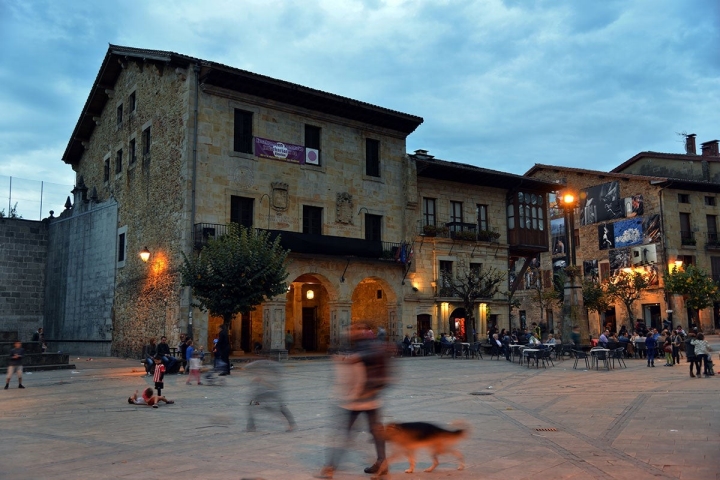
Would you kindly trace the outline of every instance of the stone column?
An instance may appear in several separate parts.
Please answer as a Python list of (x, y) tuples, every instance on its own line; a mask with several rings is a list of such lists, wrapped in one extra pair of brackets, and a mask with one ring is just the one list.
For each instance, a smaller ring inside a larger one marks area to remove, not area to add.
[(264, 303), (262, 308), (263, 314), (263, 351), (271, 358), (279, 361), (286, 360), (288, 354), (284, 344), (284, 334), (286, 303), (283, 299), (282, 301), (273, 300)]
[(332, 302), (329, 304), (330, 316), (330, 340), (328, 348), (328, 353), (335, 353), (338, 351), (349, 347), (347, 333), (351, 323), (351, 309), (352, 303), (348, 302)]
[(564, 287), (564, 299), (562, 311), (562, 339), (564, 343), (569, 342), (571, 338), (572, 328), (576, 324), (579, 328), (581, 343), (585, 344), (589, 342), (589, 326), (587, 313), (584, 307), (581, 280), (579, 274), (573, 275), (568, 272)]

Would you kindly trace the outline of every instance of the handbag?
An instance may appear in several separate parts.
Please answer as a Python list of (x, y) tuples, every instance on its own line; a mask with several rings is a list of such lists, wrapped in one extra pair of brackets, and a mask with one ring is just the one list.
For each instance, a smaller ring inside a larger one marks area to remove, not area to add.
[(666, 345), (664, 348), (664, 352), (667, 353), (672, 353), (672, 347), (670, 345)]

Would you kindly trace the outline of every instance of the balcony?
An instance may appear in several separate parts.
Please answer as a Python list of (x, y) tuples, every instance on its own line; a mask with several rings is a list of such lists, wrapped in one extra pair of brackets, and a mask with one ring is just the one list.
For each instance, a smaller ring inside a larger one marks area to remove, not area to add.
[(694, 232), (690, 231), (681, 231), (680, 233), (681, 241), (681, 245), (684, 246), (695, 246), (696, 244), (696, 240), (694, 234)]
[[(406, 243), (375, 241), (353, 238), (324, 235), (307, 234), (292, 231), (259, 229), (270, 232), (270, 238), (275, 239), (279, 234), (280, 238), (280, 245), (293, 253), (304, 254), (339, 256), (347, 257), (349, 256), (389, 261), (405, 264), (411, 260), (411, 246)], [(197, 250), (202, 249), (210, 239), (218, 238), (227, 233), (227, 225), (219, 224), (207, 224), (203, 223), (194, 225), (194, 245)]]
[(720, 250), (720, 235), (716, 232), (707, 232), (707, 240), (705, 246), (706, 250)]
[(454, 240), (496, 242), (501, 233), (491, 230), (478, 230), (478, 226), (474, 223), (454, 222), (443, 222), (436, 225), (424, 224), (422, 221), (418, 223), (417, 231), (419, 235), (427, 237), (433, 237), (450, 238)]

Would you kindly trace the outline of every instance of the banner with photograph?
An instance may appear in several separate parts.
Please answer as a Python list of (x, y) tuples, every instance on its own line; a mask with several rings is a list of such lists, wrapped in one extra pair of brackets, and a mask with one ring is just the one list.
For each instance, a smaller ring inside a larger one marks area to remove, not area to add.
[(581, 225), (588, 225), (596, 223), (624, 217), (623, 207), (619, 193), (619, 182), (615, 181), (595, 186), (582, 190), (580, 196), (580, 221)]
[(661, 241), (660, 217), (659, 214), (655, 214), (643, 218), (642, 230), (644, 235), (643, 242), (644, 244), (657, 243)]
[(615, 242), (614, 225), (611, 223), (604, 223), (598, 226), (598, 233), (599, 249), (604, 250), (608, 249), (615, 248)]
[(627, 218), (633, 218), (638, 216), (642, 216), (644, 212), (644, 207), (643, 196), (639, 194), (634, 196), (623, 199), (625, 216)]
[(618, 248), (642, 244), (643, 240), (642, 227), (642, 218), (630, 218), (632, 219), (623, 220), (616, 222), (613, 225), (615, 238), (615, 247)]
[(591, 281), (595, 283), (599, 282), (599, 273), (598, 260), (591, 260), (587, 261), (583, 261), (583, 265), (584, 279), (587, 281)]
[(615, 275), (624, 268), (631, 268), (631, 257), (629, 248), (617, 248), (609, 250), (608, 256), (609, 260), (611, 277)]

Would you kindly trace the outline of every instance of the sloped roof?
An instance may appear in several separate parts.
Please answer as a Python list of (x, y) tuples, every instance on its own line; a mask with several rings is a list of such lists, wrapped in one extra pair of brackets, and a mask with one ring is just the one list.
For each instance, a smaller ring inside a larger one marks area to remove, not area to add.
[(423, 122), (422, 118), (333, 94), (224, 65), (168, 51), (154, 50), (110, 45), (62, 158), (65, 163), (72, 164), (78, 162), (84, 151), (83, 142), (89, 140), (96, 125), (93, 117), (99, 117), (109, 99), (106, 90), (112, 90), (123, 68), (122, 63), (130, 58), (156, 64), (160, 69), (176, 67), (185, 69), (198, 66), (202, 83), (232, 90), (372, 125), (397, 131), (407, 136), (411, 133)]
[(625, 169), (643, 158), (648, 158), (646, 157), (661, 159), (684, 161), (697, 161), (720, 162), (720, 157), (709, 156), (705, 155), (684, 154), (676, 153), (664, 153), (660, 152), (644, 151), (645, 152), (640, 152), (610, 171), (620, 173)]
[(418, 177), (422, 177), (489, 187), (501, 188), (511, 191), (523, 189), (549, 193), (557, 190), (557, 184), (519, 175), (483, 168), (461, 163), (437, 159), (426, 155), (409, 155), (416, 161)]

